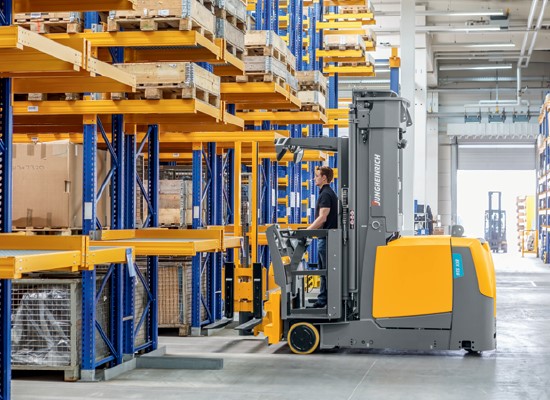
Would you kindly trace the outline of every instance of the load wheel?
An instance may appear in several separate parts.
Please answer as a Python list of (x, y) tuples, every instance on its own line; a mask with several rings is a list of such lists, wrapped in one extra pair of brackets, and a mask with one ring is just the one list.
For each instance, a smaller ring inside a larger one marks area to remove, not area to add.
[(287, 336), (287, 340), (290, 348), (295, 354), (309, 354), (315, 351), (319, 345), (320, 339), (320, 335), (318, 329), (310, 323), (304, 322), (300, 322), (293, 325), (289, 331)]

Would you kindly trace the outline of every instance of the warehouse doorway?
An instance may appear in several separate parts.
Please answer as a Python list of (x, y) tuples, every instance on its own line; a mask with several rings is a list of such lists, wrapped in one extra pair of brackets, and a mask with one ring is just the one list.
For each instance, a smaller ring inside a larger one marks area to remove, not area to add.
[[(536, 186), (536, 170), (457, 170), (457, 215), (458, 223), (464, 226), (466, 237), (484, 237), (485, 212), (488, 208), (488, 192), (502, 192), (502, 208), (506, 213), (506, 236), (509, 253), (516, 253), (520, 251), (519, 244), (517, 198), (525, 196), (535, 196)], [(529, 226), (535, 223), (533, 214)]]

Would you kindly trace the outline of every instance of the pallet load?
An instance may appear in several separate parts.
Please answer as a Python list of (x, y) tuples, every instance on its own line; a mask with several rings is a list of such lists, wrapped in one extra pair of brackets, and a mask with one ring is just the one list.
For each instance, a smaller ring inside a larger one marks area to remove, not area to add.
[[(216, 107), (220, 107), (220, 78), (194, 63), (186, 62), (161, 62), (157, 63), (134, 63), (116, 64), (116, 67), (136, 76), (137, 80), (137, 92), (134, 96), (142, 97), (146, 99), (155, 100), (166, 98), (172, 98), (195, 99)], [(113, 98), (118, 99), (121, 94), (113, 94)]]
[(247, 17), (246, 4), (239, 0), (214, 0), (214, 10), (216, 17), (216, 37), (224, 39), (226, 48), (232, 55), (242, 60), (244, 53), (245, 43), (245, 35), (247, 28)]
[(295, 75), (296, 71), (296, 58), (292, 55), (283, 39), (272, 31), (249, 31), (245, 36), (245, 76), (237, 76), (237, 82), (275, 82), (283, 86), (288, 85), (293, 92), (297, 92), (298, 86)]
[[(31, 231), (59, 229), (73, 229), (77, 230), (82, 228), (83, 152), (82, 145), (72, 143), (66, 140), (52, 142), (24, 144), (13, 144), (13, 180), (19, 183), (13, 187), (13, 228)], [(97, 203), (96, 216), (103, 226), (109, 226), (110, 222), (108, 189)], [(98, 181), (102, 182), (107, 176), (110, 169), (109, 158), (106, 151), (98, 150), (96, 164)]]
[(30, 30), (34, 32), (43, 34), (48, 33), (78, 33), (83, 31), (83, 17), (81, 12), (54, 12), (50, 13), (46, 12), (34, 12), (32, 13), (20, 13), (14, 14), (13, 20), (13, 24)]
[[(158, 303), (159, 317), (159, 328), (175, 328), (179, 330), (179, 336), (188, 336), (192, 321), (192, 257), (182, 257), (174, 258), (170, 258), (160, 258), (159, 263), (159, 273), (158, 282), (159, 299)], [(201, 274), (200, 283), (202, 292), (206, 291), (207, 284), (206, 279), (206, 274)], [(206, 319), (206, 311), (204, 307), (201, 307), (201, 320)]]
[(165, 227), (187, 227), (192, 225), (192, 181), (179, 179), (175, 180), (166, 180), (160, 180), (159, 207), (159, 225)]
[(327, 105), (326, 101), (327, 91), (327, 78), (319, 71), (298, 71), (296, 75), (299, 87), (298, 96), (302, 105), (302, 111), (318, 111), (326, 115), (326, 111)]
[(165, 0), (161, 1), (147, 0), (135, 0), (135, 11), (110, 11), (107, 23), (107, 31), (132, 30), (151, 31), (175, 29), (185, 31), (196, 31), (213, 41), (215, 30), (215, 20), (212, 4), (195, 0)]

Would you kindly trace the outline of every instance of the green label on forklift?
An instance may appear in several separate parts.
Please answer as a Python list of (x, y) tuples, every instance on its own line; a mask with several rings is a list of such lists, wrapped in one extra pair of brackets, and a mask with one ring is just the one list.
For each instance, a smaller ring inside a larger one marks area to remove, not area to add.
[(453, 266), (453, 276), (456, 280), (456, 278), (460, 278), (464, 276), (464, 272), (463, 265), (462, 255), (458, 253), (454, 253), (452, 254)]

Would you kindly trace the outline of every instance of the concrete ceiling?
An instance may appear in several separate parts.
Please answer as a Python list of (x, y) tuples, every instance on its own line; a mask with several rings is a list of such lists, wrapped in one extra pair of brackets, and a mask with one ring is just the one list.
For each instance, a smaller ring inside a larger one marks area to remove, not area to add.
[[(440, 0), (420, 1), (416, 0), (416, 48), (427, 48), (428, 96), (436, 94), (440, 112), (453, 113), (464, 113), (464, 104), (476, 104), (480, 101), (507, 101), (511, 103), (517, 99), (518, 64), (520, 67), (520, 93), (522, 104), (507, 108), (507, 112), (523, 112), (530, 111), (537, 114), (546, 93), (550, 91), (550, 7), (547, 0), (525, 0), (503, 1)], [(391, 47), (399, 47), (401, 15), (400, 17), (400, 1), (373, 0), (377, 24), (371, 28), (377, 35), (378, 48), (375, 59), (389, 58)], [(389, 80), (389, 74), (382, 72), (375, 79)], [(502, 12), (504, 16), (483, 15), (490, 12), (495, 13)], [(508, 69), (494, 69), (493, 65), (500, 65)], [(488, 68), (470, 70), (474, 66)], [(483, 112), (492, 112), (489, 108)]]

